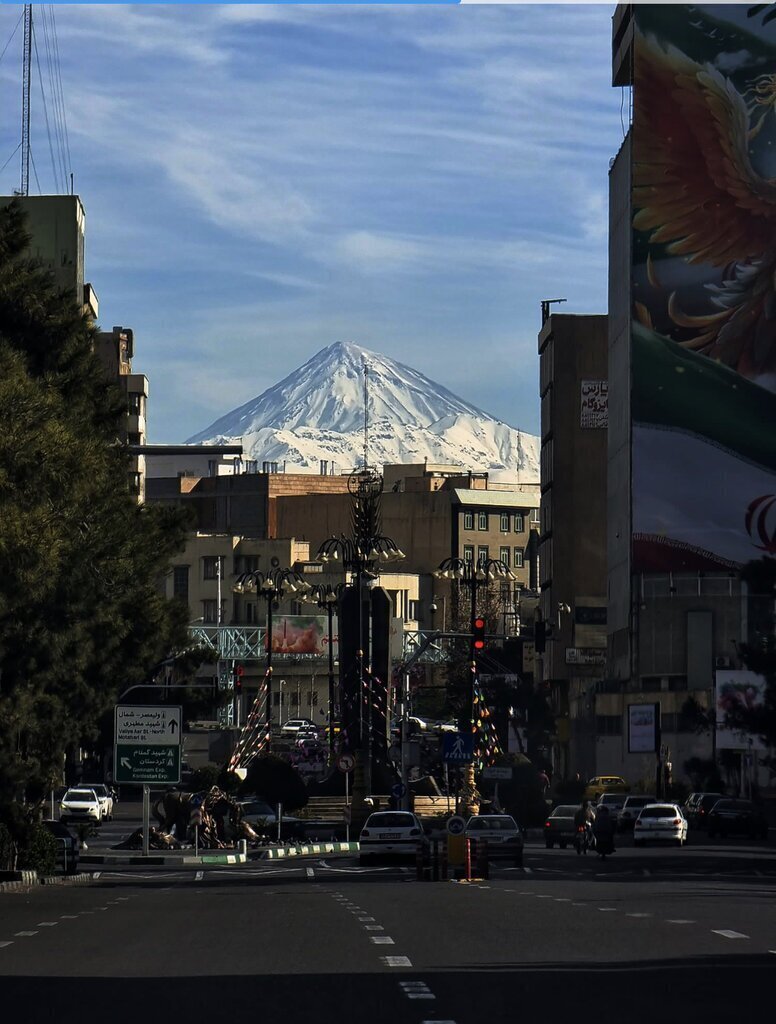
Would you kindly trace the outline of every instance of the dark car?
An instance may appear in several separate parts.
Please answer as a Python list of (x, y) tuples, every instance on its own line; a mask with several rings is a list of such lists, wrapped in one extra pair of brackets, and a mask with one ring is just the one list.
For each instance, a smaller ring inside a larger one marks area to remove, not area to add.
[(46, 819), (41, 823), (54, 837), (57, 849), (57, 865), (67, 874), (77, 873), (80, 844), (78, 840), (61, 821)]
[(748, 800), (727, 798), (722, 798), (716, 802), (706, 816), (706, 826), (709, 837), (743, 834), (753, 838), (768, 839), (768, 825), (763, 813), (755, 804)]
[(576, 828), (574, 822), (574, 816), (579, 808), (578, 804), (556, 806), (544, 823), (544, 834), (545, 844), (548, 849), (552, 849), (556, 842), (563, 849), (574, 841), (576, 834)]
[(690, 828), (701, 828), (705, 829), (707, 826), (707, 817), (714, 805), (720, 800), (724, 798), (724, 794), (709, 792), (705, 792), (698, 795), (692, 807), (688, 809), (689, 813), (687, 820)]

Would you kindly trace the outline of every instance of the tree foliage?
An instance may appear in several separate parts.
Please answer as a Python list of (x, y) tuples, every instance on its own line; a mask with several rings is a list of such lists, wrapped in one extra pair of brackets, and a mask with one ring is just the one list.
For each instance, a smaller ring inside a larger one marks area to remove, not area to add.
[(153, 667), (187, 643), (185, 609), (165, 599), (159, 585), (173, 554), (182, 549), (187, 521), (178, 509), (139, 506), (127, 490), (128, 454), (119, 439), (127, 398), (106, 376), (94, 352), (95, 329), (69, 293), (56, 289), (52, 275), (27, 255), (29, 241), (19, 203), (0, 208), (0, 407), (4, 411), (0, 439), (0, 800), (36, 793), (61, 780), (66, 750), (84, 744), (97, 735), (100, 720), (121, 689), (146, 680)]

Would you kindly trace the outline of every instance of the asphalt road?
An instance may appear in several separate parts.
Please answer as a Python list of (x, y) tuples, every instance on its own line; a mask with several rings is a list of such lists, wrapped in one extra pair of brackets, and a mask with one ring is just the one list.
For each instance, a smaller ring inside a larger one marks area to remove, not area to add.
[(485, 884), (419, 883), (408, 865), (360, 868), (352, 858), (320, 858), (292, 864), (261, 862), (237, 868), (98, 871), (91, 884), (0, 895), (0, 991), (11, 1021), (81, 1021), (108, 1017), (112, 1022), (201, 1021), (323, 1022), (511, 1024), (530, 1017), (544, 1021), (593, 1020), (592, 1004), (598, 996), (630, 1024), (699, 1020), (715, 1022), (771, 1005), (776, 952), (776, 850), (741, 843), (676, 850), (622, 850), (606, 862), (565, 851), (527, 850), (526, 870), (498, 866)]

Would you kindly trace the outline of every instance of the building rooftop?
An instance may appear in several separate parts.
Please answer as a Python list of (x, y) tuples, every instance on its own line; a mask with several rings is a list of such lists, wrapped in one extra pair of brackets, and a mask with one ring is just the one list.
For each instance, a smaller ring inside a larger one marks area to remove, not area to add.
[(518, 508), (529, 508), (538, 507), (539, 501), (539, 485), (523, 485), (526, 490), (497, 491), (454, 489), (453, 494), (453, 500), (461, 505)]

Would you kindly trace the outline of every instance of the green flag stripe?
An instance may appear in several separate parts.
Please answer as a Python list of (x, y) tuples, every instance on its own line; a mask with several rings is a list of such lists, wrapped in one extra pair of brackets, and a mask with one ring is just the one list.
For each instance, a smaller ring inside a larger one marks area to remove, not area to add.
[(765, 467), (776, 469), (776, 395), (744, 378), (731, 369), (688, 350), (634, 322), (632, 326), (632, 417), (634, 422), (659, 425), (698, 435)]

